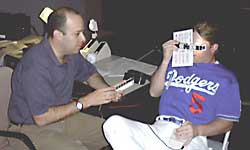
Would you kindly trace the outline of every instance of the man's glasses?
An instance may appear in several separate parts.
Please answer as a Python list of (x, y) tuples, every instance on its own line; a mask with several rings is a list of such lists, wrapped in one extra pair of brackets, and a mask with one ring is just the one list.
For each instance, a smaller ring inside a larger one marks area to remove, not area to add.
[(177, 47), (181, 49), (194, 50), (203, 51), (207, 50), (207, 46), (205, 45), (197, 45), (185, 43), (181, 43), (181, 42), (175, 45), (177, 46)]

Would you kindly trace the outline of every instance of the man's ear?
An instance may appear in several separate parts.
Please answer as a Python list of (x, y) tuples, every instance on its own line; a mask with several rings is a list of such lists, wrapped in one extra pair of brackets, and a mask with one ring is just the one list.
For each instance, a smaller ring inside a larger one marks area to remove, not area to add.
[(63, 33), (62, 32), (58, 30), (54, 30), (53, 34), (53, 38), (54, 37), (58, 39), (62, 37), (63, 35)]
[(211, 45), (211, 50), (212, 48), (213, 52), (216, 52), (219, 48), (219, 44), (217, 43), (215, 43)]

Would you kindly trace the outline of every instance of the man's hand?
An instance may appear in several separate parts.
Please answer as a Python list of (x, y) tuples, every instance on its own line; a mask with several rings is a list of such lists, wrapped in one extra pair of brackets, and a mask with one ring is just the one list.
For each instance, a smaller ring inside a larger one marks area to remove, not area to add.
[(164, 43), (163, 42), (162, 48), (163, 46), (163, 61), (168, 62), (169, 62), (169, 61), (171, 58), (173, 54), (173, 51), (177, 49), (177, 46), (176, 46), (179, 42), (174, 40), (170, 40), (168, 41)]
[(191, 122), (187, 121), (185, 122), (180, 126), (182, 127), (177, 128), (175, 133), (176, 135), (176, 137), (177, 139), (186, 140), (185, 144), (183, 145), (188, 145), (194, 137), (198, 135), (197, 127), (192, 124)]
[(108, 103), (112, 101), (112, 102), (116, 102), (121, 98), (122, 94), (117, 92), (116, 92), (114, 87), (108, 87), (106, 88), (98, 89), (91, 93), (79, 99), (80, 102), (83, 103), (84, 107), (86, 108), (91, 106), (95, 106)]

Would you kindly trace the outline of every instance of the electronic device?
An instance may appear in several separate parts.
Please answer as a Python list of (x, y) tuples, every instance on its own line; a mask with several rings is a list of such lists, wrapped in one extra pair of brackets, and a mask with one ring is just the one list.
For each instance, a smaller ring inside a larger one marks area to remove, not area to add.
[(132, 78), (128, 78), (130, 79), (125, 80), (117, 85), (115, 86), (116, 90), (116, 91), (120, 92), (118, 91), (123, 91), (128, 88), (132, 86), (133, 84), (134, 86), (134, 79)]
[(98, 47), (99, 47), (99, 43), (97, 39), (92, 39), (84, 46), (85, 47), (81, 49), (80, 52), (83, 57), (86, 58), (86, 57), (88, 53), (91, 53), (95, 52)]
[(136, 70), (131, 69), (126, 72), (125, 73), (123, 79), (124, 80), (126, 80), (132, 78), (134, 79), (134, 83), (141, 85), (145, 84), (146, 80), (150, 80), (151, 76), (144, 73)]
[(96, 61), (99, 61), (103, 59), (111, 56), (111, 50), (107, 42), (103, 41), (101, 41), (99, 45), (95, 51), (95, 53), (97, 53), (96, 57)]
[(90, 31), (92, 32), (92, 36), (91, 34), (92, 39), (96, 39), (97, 37), (98, 26), (96, 21), (94, 19), (90, 19), (89, 23), (89, 27), (88, 25)]
[(103, 41), (99, 43), (98, 47), (94, 50), (94, 48), (93, 48), (90, 50), (86, 52), (82, 51), (81, 53), (84, 53), (81, 55), (85, 55), (83, 54), (87, 55), (85, 56), (88, 61), (93, 64), (94, 63), (103, 59), (111, 56), (111, 51), (109, 45), (108, 46), (107, 42)]
[(97, 35), (98, 27), (97, 23), (94, 19), (90, 19), (89, 24), (89, 29), (92, 33), (92, 39), (85, 45), (83, 49), (80, 50), (81, 55), (88, 60), (92, 64), (98, 61), (111, 56), (111, 51), (109, 46), (106, 41), (102, 41), (99, 43), (97, 39)]
[(0, 28), (0, 40), (3, 39), (15, 41), (13, 40), (19, 40), (25, 37), (26, 36), (30, 35), (31, 31), (31, 17), (23, 13), (13, 13), (15, 14), (10, 13), (6, 13), (0, 12), (0, 21), (1, 19)]

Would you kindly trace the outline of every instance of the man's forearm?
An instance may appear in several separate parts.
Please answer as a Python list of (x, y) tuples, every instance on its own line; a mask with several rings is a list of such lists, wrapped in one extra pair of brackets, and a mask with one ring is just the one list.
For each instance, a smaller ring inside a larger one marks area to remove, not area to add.
[(150, 88), (150, 95), (154, 97), (159, 97), (161, 95), (163, 87), (164, 87), (165, 80), (165, 76), (168, 64), (163, 62), (154, 73), (151, 79)]
[(69, 103), (64, 105), (52, 107), (49, 108), (47, 112), (41, 115), (34, 116), (34, 119), (37, 125), (40, 126), (48, 125), (48, 124), (59, 121), (79, 111), (77, 109), (74, 101)]
[(198, 127), (198, 132), (197, 134), (201, 136), (213, 136), (217, 135), (222, 134), (232, 129), (233, 125), (233, 122), (231, 121), (226, 120), (222, 119), (216, 119), (216, 120), (208, 124), (198, 126), (197, 129)]
[(96, 73), (92, 75), (87, 81), (88, 85), (93, 88), (95, 89), (106, 88), (104, 87), (109, 87), (108, 83), (104, 80), (104, 78), (98, 73)]

